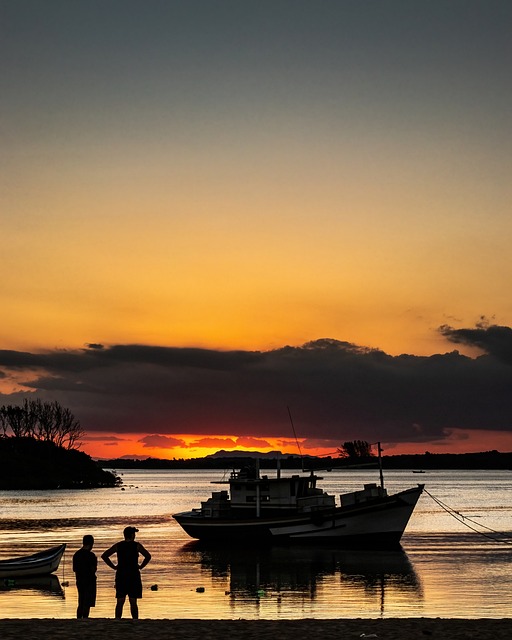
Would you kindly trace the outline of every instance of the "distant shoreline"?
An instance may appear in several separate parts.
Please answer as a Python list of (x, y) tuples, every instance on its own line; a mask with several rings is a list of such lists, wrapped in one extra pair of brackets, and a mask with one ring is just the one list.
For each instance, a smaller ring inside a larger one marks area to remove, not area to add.
[(434, 618), (352, 619), (331, 620), (319, 619), (287, 620), (195, 620), (188, 619), (142, 620), (133, 621), (129, 619), (117, 620), (91, 618), (87, 620), (55, 619), (14, 619), (0, 620), (0, 635), (3, 640), (38, 640), (42, 637), (61, 638), (68, 640), (96, 640), (103, 637), (112, 640), (141, 640), (150, 637), (154, 640), (198, 640), (203, 637), (213, 640), (224, 640), (230, 637), (264, 640), (293, 640), (301, 636), (331, 640), (372, 637), (388, 640), (402, 640), (406, 638), (431, 638), (435, 640), (465, 640), (469, 638), (473, 640), (507, 640), (512, 632), (512, 619), (448, 619)]
[[(103, 469), (216, 469), (237, 468), (258, 458), (261, 469), (276, 469), (278, 460), (281, 469), (301, 469), (304, 464), (308, 469), (333, 470), (357, 468), (357, 465), (349, 465), (341, 458), (305, 456), (301, 459), (299, 456), (275, 453), (273, 457), (256, 451), (254, 452), (237, 452), (231, 456), (230, 452), (222, 452), (202, 458), (183, 459), (135, 458), (119, 458), (97, 461)], [(512, 452), (504, 453), (496, 451), (459, 454), (436, 454), (430, 453), (383, 456), (382, 462), (384, 470), (420, 470), (424, 471), (435, 470), (512, 470)], [(363, 465), (370, 463), (377, 464), (376, 458), (364, 460)]]

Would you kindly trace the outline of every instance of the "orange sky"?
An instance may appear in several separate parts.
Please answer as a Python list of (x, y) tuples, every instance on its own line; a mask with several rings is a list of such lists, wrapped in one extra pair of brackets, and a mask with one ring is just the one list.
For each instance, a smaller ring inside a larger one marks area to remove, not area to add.
[(128, 5), (121, 21), (114, 10), (103, 7), (98, 21), (85, 2), (51, 13), (36, 5), (28, 16), (14, 4), (6, 10), (3, 59), (9, 72), (4, 85), (3, 118), (5, 126), (2, 205), (2, 322), (0, 338), (3, 348), (79, 348), (88, 342), (264, 349), (329, 337), (400, 353), (432, 354), (446, 346), (434, 330), (442, 323), (472, 325), (482, 314), (506, 325), (512, 321), (512, 304), (506, 295), (512, 275), (508, 241), (512, 234), (510, 177), (509, 64), (496, 64), (509, 41), (498, 11), (462, 16), (441, 2), (395, 14), (335, 3), (280, 15), (263, 3), (224, 20), (205, 3), (203, 12)]

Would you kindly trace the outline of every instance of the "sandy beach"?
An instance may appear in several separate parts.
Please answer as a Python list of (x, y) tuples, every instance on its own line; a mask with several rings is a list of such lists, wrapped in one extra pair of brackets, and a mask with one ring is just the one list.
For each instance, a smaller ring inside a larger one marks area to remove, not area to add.
[(293, 640), (298, 637), (306, 637), (310, 640), (332, 640), (364, 638), (379, 638), (389, 640), (403, 640), (409, 638), (433, 638), (447, 640), (505, 640), (512, 636), (512, 619), (446, 619), (434, 618), (318, 620), (314, 619), (273, 621), (269, 620), (252, 621), (246, 620), (188, 620), (184, 619), (154, 620), (142, 619), (137, 621), (90, 618), (86, 620), (52, 619), (12, 619), (0, 620), (0, 637), (4, 640), (38, 640), (42, 637), (54, 640), (96, 640), (103, 637), (112, 640), (142, 640), (147, 638), (153, 640), (197, 640), (204, 638), (211, 640), (225, 640), (229, 638), (242, 638), (246, 640)]

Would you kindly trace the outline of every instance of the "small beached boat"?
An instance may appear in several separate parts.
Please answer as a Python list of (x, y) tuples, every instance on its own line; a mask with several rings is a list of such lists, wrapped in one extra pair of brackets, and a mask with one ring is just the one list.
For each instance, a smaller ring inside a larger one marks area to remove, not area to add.
[(229, 479), (214, 484), (229, 484), (229, 490), (217, 491), (198, 508), (174, 514), (174, 518), (189, 536), (200, 540), (230, 544), (253, 542), (327, 542), (352, 546), (379, 548), (398, 545), (406, 526), (424, 487), (421, 483), (415, 487), (390, 495), (384, 487), (381, 472), (381, 487), (374, 483), (364, 485), (362, 490), (340, 495), (339, 505), (334, 497), (316, 486), (320, 478), (312, 470), (308, 476), (293, 475), (282, 478), (278, 468), (276, 477), (260, 476), (259, 468), (251, 468), (232, 471)]
[(24, 578), (34, 576), (41, 576), (50, 574), (57, 570), (66, 547), (66, 543), (61, 545), (30, 555), (0, 561), (0, 578)]

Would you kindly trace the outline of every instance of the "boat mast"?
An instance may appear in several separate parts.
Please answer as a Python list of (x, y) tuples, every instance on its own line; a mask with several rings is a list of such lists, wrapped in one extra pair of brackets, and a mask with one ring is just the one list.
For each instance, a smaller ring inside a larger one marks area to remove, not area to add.
[(260, 482), (260, 462), (259, 457), (256, 457), (256, 517), (259, 518), (261, 514), (261, 503)]
[(377, 441), (378, 456), (378, 460), (380, 479), (380, 485), (383, 490), (384, 488), (383, 470), (382, 467), (382, 451), (381, 443)]
[(296, 441), (297, 446), (300, 456), (301, 460), (302, 470), (304, 473), (304, 460), (300, 446), (296, 433), (291, 413), (289, 406), (287, 406), (287, 409), (292, 428), (293, 433)]

